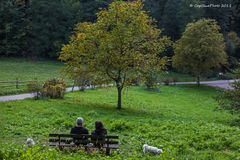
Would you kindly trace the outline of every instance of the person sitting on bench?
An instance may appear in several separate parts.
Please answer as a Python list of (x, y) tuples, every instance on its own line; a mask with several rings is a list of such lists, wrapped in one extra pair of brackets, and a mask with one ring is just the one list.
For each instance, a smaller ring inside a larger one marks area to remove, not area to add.
[(76, 126), (72, 128), (70, 133), (73, 134), (88, 134), (88, 130), (87, 129), (83, 127), (83, 121), (84, 121), (82, 117), (78, 117), (80, 118), (77, 118), (76, 122)]
[[(108, 135), (107, 134), (107, 129), (105, 129), (103, 123), (100, 121), (96, 121), (95, 124), (95, 129), (92, 133), (92, 140), (95, 140), (96, 142), (94, 145), (100, 147), (102, 147), (97, 144), (97, 140), (98, 141), (104, 140), (104, 136)], [(97, 137), (101, 136), (100, 137), (102, 136), (102, 138), (94, 138), (95, 136)]]
[[(77, 118), (76, 122), (76, 126), (71, 129), (70, 134), (74, 134), (79, 135), (86, 134), (90, 133), (88, 131), (88, 129), (84, 128), (83, 125), (83, 121), (84, 121), (82, 117), (78, 117), (80, 118)], [(78, 139), (74, 138), (74, 141), (76, 145), (80, 145), (79, 144), (78, 141), (77, 143)]]

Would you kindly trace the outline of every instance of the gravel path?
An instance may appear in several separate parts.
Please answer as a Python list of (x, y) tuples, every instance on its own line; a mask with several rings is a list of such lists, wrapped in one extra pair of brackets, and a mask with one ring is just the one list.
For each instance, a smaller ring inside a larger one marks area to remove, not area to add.
[[(226, 89), (232, 89), (232, 86), (231, 88), (230, 84), (235, 81), (233, 80), (219, 80), (215, 81), (202, 81), (201, 84), (204, 84), (210, 86)], [(0, 96), (0, 102), (11, 101), (18, 100), (22, 100), (28, 98), (33, 98), (35, 94), (33, 93), (28, 93), (24, 94), (13, 95), (5, 96)], [(196, 82), (178, 82), (175, 84), (196, 84)], [(72, 87), (70, 87), (66, 89), (66, 92), (70, 92), (72, 91)], [(74, 87), (73, 91), (79, 90), (79, 87)], [(94, 87), (91, 86), (89, 87), (88, 87), (85, 89), (90, 89)], [(112, 86), (111, 84), (110, 86)]]

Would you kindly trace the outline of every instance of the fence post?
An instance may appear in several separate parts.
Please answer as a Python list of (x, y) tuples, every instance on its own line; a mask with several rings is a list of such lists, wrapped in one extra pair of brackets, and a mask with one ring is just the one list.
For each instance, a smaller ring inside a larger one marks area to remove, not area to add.
[(74, 91), (74, 87), (75, 87), (76, 80), (74, 80), (72, 88), (72, 93)]
[(20, 79), (16, 78), (16, 88), (19, 89), (19, 80)]

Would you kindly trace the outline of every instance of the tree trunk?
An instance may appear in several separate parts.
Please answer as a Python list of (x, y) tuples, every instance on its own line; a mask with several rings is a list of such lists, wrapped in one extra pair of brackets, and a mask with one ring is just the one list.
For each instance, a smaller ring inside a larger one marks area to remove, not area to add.
[(117, 109), (121, 109), (122, 107), (122, 87), (118, 86), (117, 85), (118, 97)]
[(200, 87), (200, 76), (198, 74), (197, 79), (197, 86)]

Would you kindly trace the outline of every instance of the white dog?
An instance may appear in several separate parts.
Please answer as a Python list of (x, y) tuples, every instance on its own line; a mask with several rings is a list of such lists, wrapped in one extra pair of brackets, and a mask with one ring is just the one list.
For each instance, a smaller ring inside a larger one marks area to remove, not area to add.
[(150, 153), (157, 154), (161, 154), (163, 152), (162, 149), (160, 149), (156, 147), (150, 146), (146, 144), (144, 144), (143, 147), (143, 152), (144, 154), (148, 152)]
[(26, 143), (27, 146), (29, 147), (35, 145), (35, 143), (33, 139), (31, 138), (27, 138)]

